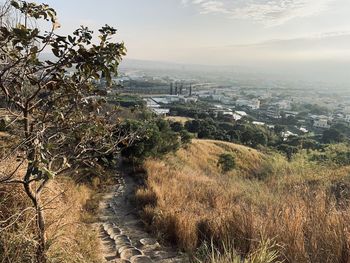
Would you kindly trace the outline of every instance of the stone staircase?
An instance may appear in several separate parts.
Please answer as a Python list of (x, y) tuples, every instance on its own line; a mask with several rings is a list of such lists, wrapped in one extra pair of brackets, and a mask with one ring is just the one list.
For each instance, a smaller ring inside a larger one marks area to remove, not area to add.
[(174, 248), (162, 246), (157, 240), (152, 237), (144, 230), (144, 226), (137, 213), (134, 207), (130, 202), (134, 190), (137, 185), (132, 177), (119, 177), (117, 185), (105, 198), (101, 204), (102, 216), (101, 214), (100, 236), (106, 262), (140, 263), (158, 262), (161, 263), (189, 262), (188, 257), (184, 254), (177, 252)]

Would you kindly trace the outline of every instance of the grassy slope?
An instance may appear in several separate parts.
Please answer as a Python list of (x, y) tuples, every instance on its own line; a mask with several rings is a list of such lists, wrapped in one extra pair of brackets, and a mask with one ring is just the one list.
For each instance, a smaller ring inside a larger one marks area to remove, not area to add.
[(172, 116), (168, 116), (166, 117), (165, 118), (165, 119), (171, 121), (176, 122), (180, 122), (184, 124), (188, 121), (194, 120), (193, 119), (188, 117)]
[[(349, 168), (328, 168), (309, 163), (301, 156), (291, 163), (286, 162), (280, 155), (266, 155), (249, 148), (224, 142), (201, 140), (195, 140), (188, 148), (179, 150), (176, 154), (169, 155), (163, 160), (150, 160), (145, 163), (148, 174), (147, 188), (138, 190), (137, 198), (144, 207), (143, 215), (152, 230), (169, 240), (175, 242), (182, 248), (193, 252), (203, 240), (212, 238), (219, 244), (223, 241), (234, 242), (235, 249), (243, 255), (252, 254), (258, 249), (260, 243), (267, 238), (274, 239), (282, 246), (277, 248), (281, 258), (287, 262), (345, 262), (349, 261), (349, 232), (347, 226), (350, 222), (349, 209), (336, 207), (333, 197), (330, 193), (331, 185), (342, 180), (348, 180)], [(217, 166), (218, 155), (225, 152), (231, 152), (236, 156), (237, 168), (228, 174), (221, 174)]]

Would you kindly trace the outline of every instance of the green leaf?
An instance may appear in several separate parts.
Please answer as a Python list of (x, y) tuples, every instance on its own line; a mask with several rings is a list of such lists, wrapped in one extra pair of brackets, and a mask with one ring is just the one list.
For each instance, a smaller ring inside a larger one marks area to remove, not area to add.
[(11, 4), (14, 8), (19, 9), (20, 7), (18, 2), (16, 1), (11, 1)]
[(52, 48), (52, 51), (56, 57), (60, 57), (60, 54), (58, 49), (54, 48), (53, 50)]
[(43, 174), (49, 179), (53, 179), (54, 178), (56, 174), (52, 171), (49, 170), (45, 167), (41, 167), (40, 169)]

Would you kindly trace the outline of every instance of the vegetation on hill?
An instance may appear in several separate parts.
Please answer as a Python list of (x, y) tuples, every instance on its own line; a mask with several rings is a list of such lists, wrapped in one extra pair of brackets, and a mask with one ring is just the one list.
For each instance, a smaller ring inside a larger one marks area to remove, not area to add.
[[(349, 235), (350, 211), (348, 205), (350, 194), (350, 166), (340, 166), (335, 163), (324, 164), (310, 160), (310, 156), (317, 153), (300, 152), (289, 162), (277, 152), (262, 153), (250, 148), (225, 142), (202, 140), (195, 140), (185, 149), (180, 149), (175, 155), (171, 154), (162, 160), (149, 160), (144, 164), (148, 175), (147, 186), (137, 191), (137, 198), (143, 206), (142, 214), (150, 229), (163, 238), (177, 244), (183, 249), (190, 252), (201, 262), (239, 262), (241, 256), (248, 262), (324, 262), (346, 262), (350, 261), (349, 248)], [(222, 154), (230, 154), (234, 156), (235, 166), (233, 170), (223, 173), (217, 164)], [(275, 259), (269, 261), (268, 257)]]
[[(289, 159), (300, 150), (305, 149), (321, 149), (329, 144), (338, 143), (350, 143), (350, 133), (349, 124), (338, 120), (333, 123), (330, 129), (317, 130), (317, 134), (311, 133), (305, 133), (298, 128), (297, 120), (291, 116), (287, 117), (283, 116), (279, 119), (274, 120), (271, 124), (274, 125), (254, 124), (252, 116), (246, 116), (239, 120), (233, 120), (232, 116), (226, 115), (211, 105), (201, 101), (197, 103), (191, 103), (175, 102), (167, 106), (170, 110), (170, 114), (176, 116), (184, 116), (193, 118), (185, 122), (181, 119), (185, 129), (201, 139), (211, 139), (227, 141), (244, 145), (255, 148), (267, 147), (276, 149), (282, 153)], [(305, 114), (321, 112), (325, 109), (316, 105), (305, 105), (308, 110)], [(170, 117), (169, 119), (176, 123), (176, 119)], [(286, 134), (287, 130), (296, 135)], [(251, 111), (250, 114), (255, 114)]]

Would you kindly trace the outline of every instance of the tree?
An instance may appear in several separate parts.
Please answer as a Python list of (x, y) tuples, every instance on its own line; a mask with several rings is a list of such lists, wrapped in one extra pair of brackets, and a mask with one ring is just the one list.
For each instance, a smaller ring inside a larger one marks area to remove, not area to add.
[(182, 145), (186, 145), (191, 143), (193, 137), (189, 132), (185, 130), (181, 130), (180, 133), (181, 141)]
[(330, 128), (329, 130), (325, 130), (323, 133), (322, 140), (324, 143), (337, 143), (341, 142), (345, 140), (345, 137), (343, 133), (337, 129), (335, 128)]
[(277, 146), (277, 150), (278, 150), (285, 154), (289, 162), (290, 162), (295, 154), (298, 153), (298, 148), (294, 146), (291, 146), (287, 144), (282, 144)]
[(261, 131), (257, 131), (254, 136), (252, 142), (252, 146), (255, 147), (259, 145), (266, 146), (267, 144), (268, 139), (266, 135), (267, 134), (265, 134)]
[[(106, 102), (101, 96), (95, 96), (96, 92), (94, 81), (104, 78), (107, 84), (111, 84), (112, 75), (117, 73), (118, 66), (125, 52), (124, 44), (111, 42), (111, 38), (116, 34), (116, 30), (107, 25), (99, 29), (99, 40), (96, 44), (92, 44), (93, 32), (84, 26), (76, 30), (72, 35), (66, 36), (57, 35), (55, 31), (58, 26), (55, 10), (44, 4), (29, 3), (24, 1), (11, 1), (12, 10), (19, 19), (17, 25), (10, 25), (1, 22), (0, 33), (0, 53), (3, 63), (0, 69), (0, 95), (6, 99), (8, 105), (7, 109), (13, 116), (15, 120), (10, 127), (15, 131), (21, 143), (14, 145), (12, 153), (22, 153), (22, 157), (16, 170), (8, 174), (0, 173), (0, 183), (22, 185), (35, 210), (36, 220), (37, 262), (46, 262), (46, 252), (49, 246), (46, 238), (45, 213), (45, 206), (42, 202), (43, 191), (49, 181), (69, 170), (82, 165), (93, 167), (99, 158), (118, 151), (132, 140), (134, 135), (122, 130), (116, 114), (105, 109)], [(50, 32), (41, 33), (37, 27), (29, 26), (40, 20), (50, 23), (51, 28)], [(26, 166), (26, 171), (22, 178), (15, 177), (16, 172), (21, 166)], [(50, 51), (55, 58), (51, 60), (43, 60), (41, 54)]]
[(171, 129), (175, 132), (179, 132), (183, 130), (184, 128), (183, 124), (180, 122), (171, 122), (170, 125)]
[(127, 121), (124, 125), (126, 131), (132, 131), (138, 134), (137, 138), (127, 147), (122, 150), (122, 155), (127, 158), (129, 158), (134, 164), (135, 162), (138, 164), (146, 158), (151, 157), (161, 157), (166, 154), (170, 152), (176, 151), (180, 146), (181, 138), (178, 133), (173, 132), (170, 127), (168, 122), (162, 119), (157, 120), (143, 121)]
[(234, 169), (236, 165), (235, 158), (232, 154), (228, 153), (224, 153), (220, 155), (218, 161), (217, 166), (220, 167), (223, 172), (228, 172)]
[(200, 125), (200, 121), (198, 120), (191, 120), (193, 121), (188, 121), (185, 123), (185, 127), (187, 130), (188, 131), (192, 133), (198, 133), (199, 131)]
[(286, 126), (282, 125), (278, 125), (278, 124), (274, 126), (274, 132), (279, 135), (281, 135), (281, 133), (286, 131)]

